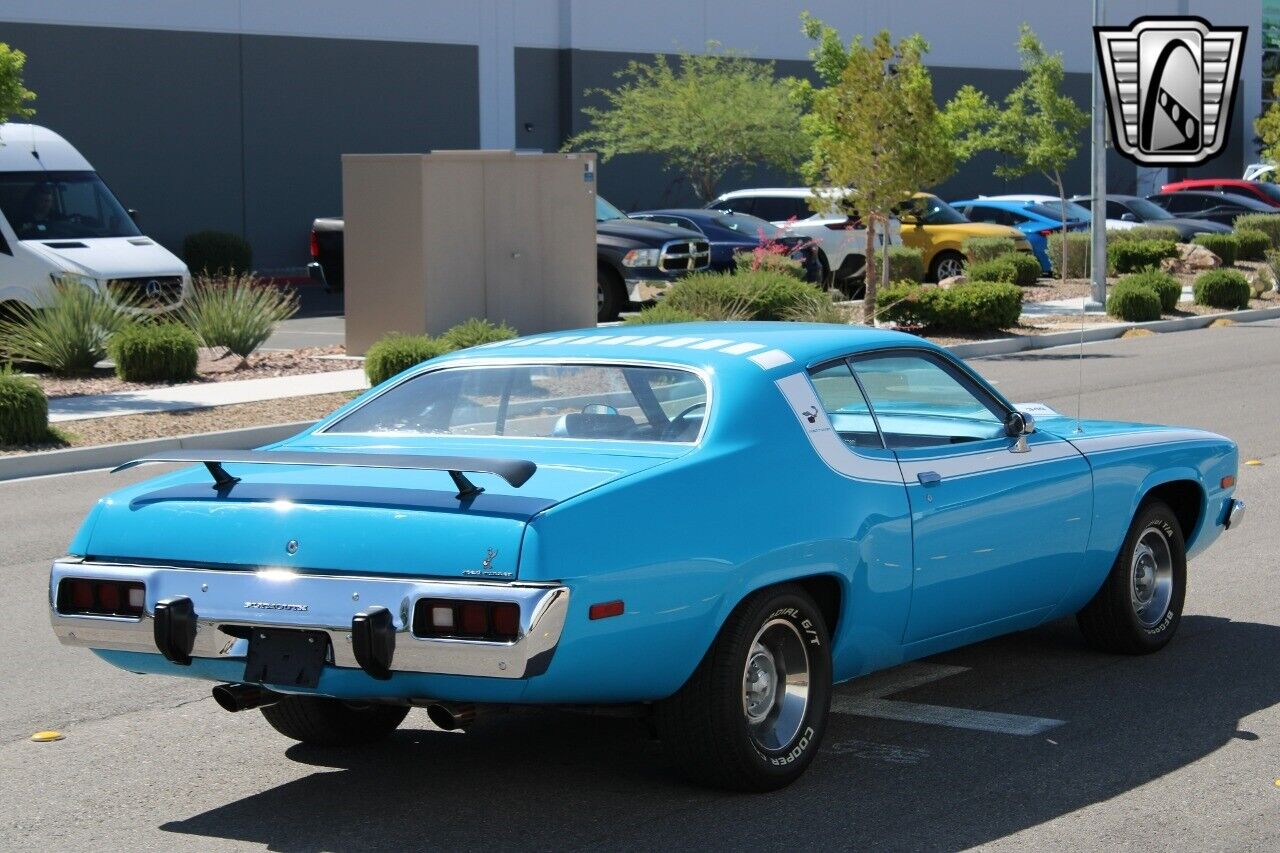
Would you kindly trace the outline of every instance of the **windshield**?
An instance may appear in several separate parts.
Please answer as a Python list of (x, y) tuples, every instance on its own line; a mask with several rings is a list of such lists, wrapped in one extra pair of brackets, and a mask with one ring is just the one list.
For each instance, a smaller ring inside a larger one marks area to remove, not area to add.
[(921, 225), (947, 225), (964, 224), (970, 222), (965, 216), (937, 196), (927, 194), (915, 197), (900, 207), (901, 213), (908, 217), (914, 214)]
[(677, 369), (620, 365), (535, 365), (447, 367), (415, 376), (379, 395), (325, 430), (330, 433), (429, 435), (678, 442), (696, 442), (706, 413), (707, 387), (697, 375)]
[(720, 226), (743, 234), (762, 239), (773, 239), (782, 234), (782, 229), (763, 219), (750, 215), (735, 213), (728, 213), (718, 217), (714, 221)]
[(1129, 209), (1143, 221), (1166, 220), (1175, 218), (1172, 214), (1150, 201), (1140, 198), (1134, 198), (1126, 202)]
[(595, 199), (596, 217), (596, 221), (599, 222), (627, 218), (625, 214), (601, 197), (597, 195)]
[[(1037, 202), (1029, 205), (1028, 209), (1040, 215), (1048, 218), (1062, 220), (1062, 203), (1058, 201), (1051, 202)], [(1090, 221), (1091, 217), (1089, 210), (1076, 203), (1068, 201), (1065, 208), (1068, 219), (1075, 220)]]
[(40, 171), (36, 172), (0, 172), (0, 209), (20, 240), (74, 239), (140, 236), (140, 232), (130, 216), (96, 173), (89, 171), (59, 172)]

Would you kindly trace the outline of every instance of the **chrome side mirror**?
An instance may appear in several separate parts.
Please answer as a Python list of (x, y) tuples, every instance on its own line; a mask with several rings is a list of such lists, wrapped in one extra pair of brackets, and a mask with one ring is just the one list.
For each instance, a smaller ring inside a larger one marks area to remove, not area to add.
[(1017, 440), (1010, 452), (1023, 453), (1030, 451), (1025, 437), (1035, 432), (1035, 421), (1031, 415), (1017, 411), (1009, 412), (1004, 424), (1006, 433), (1009, 437), (1015, 437)]

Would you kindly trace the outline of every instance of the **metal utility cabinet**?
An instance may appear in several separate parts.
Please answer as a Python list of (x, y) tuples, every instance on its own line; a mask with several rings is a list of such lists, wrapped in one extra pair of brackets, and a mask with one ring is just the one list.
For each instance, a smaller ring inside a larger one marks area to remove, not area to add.
[(472, 317), (508, 323), (523, 334), (596, 325), (595, 245), (595, 156), (591, 154), (526, 154), (509, 151), (440, 151), (427, 154), (372, 155), (354, 154), (342, 156), (347, 352), (359, 355), (387, 332), (436, 334)]

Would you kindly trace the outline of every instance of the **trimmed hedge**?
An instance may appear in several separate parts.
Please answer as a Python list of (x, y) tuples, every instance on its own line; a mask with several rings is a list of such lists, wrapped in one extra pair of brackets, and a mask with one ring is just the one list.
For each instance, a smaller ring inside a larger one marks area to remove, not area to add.
[(366, 352), (365, 371), (371, 385), (376, 386), (406, 369), (448, 352), (450, 348), (443, 339), (422, 335), (411, 336), (398, 333), (392, 333), (376, 341)]
[(1182, 294), (1182, 286), (1176, 277), (1166, 271), (1153, 269), (1143, 271), (1126, 276), (1117, 282), (1117, 286), (1122, 283), (1146, 287), (1154, 291), (1160, 299), (1162, 313), (1170, 313), (1176, 310)]
[(1147, 225), (1141, 225), (1131, 229), (1113, 229), (1107, 231), (1107, 240), (1109, 245), (1115, 243), (1127, 241), (1164, 241), (1181, 242), (1180, 232), (1175, 228), (1165, 226)]
[(1129, 322), (1146, 322), (1160, 319), (1162, 306), (1160, 296), (1152, 288), (1129, 279), (1122, 279), (1112, 289), (1107, 299), (1106, 310), (1109, 315)]
[(1234, 234), (1237, 245), (1237, 260), (1254, 261), (1264, 261), (1267, 250), (1271, 248), (1271, 239), (1266, 233), (1253, 229), (1245, 229), (1237, 228)]
[(1234, 227), (1237, 233), (1241, 231), (1257, 231), (1266, 234), (1270, 240), (1271, 248), (1280, 249), (1280, 214), (1251, 213), (1238, 216), (1234, 221)]
[(734, 275), (711, 273), (693, 273), (681, 279), (667, 289), (661, 302), (673, 309), (691, 313), (703, 319), (715, 320), (738, 319), (767, 320), (785, 320), (789, 312), (809, 303), (819, 288), (780, 272), (762, 269), (751, 271), (741, 271)]
[(1197, 234), (1191, 241), (1208, 249), (1219, 257), (1223, 266), (1230, 266), (1234, 264), (1237, 254), (1238, 243), (1235, 234)]
[(1019, 274), (1018, 266), (1014, 262), (1007, 260), (1002, 256), (1001, 258), (971, 264), (966, 270), (965, 274), (969, 281), (1017, 283)]
[(889, 271), (888, 281), (896, 281), (907, 280), (917, 282), (923, 282), (925, 275), (925, 268), (922, 251), (913, 247), (895, 245), (888, 248)]
[(968, 264), (979, 263), (992, 260), (1002, 255), (1015, 251), (1015, 241), (1009, 237), (971, 237), (962, 242), (962, 251), (966, 257)]
[(1193, 285), (1194, 300), (1196, 304), (1225, 309), (1247, 309), (1252, 291), (1245, 276), (1238, 271), (1218, 269), (1206, 271), (1196, 278)]
[(880, 290), (877, 299), (877, 312), (881, 319), (940, 331), (967, 332), (986, 332), (1008, 328), (1017, 324), (1021, 311), (1022, 291), (1016, 284), (998, 282), (970, 282), (947, 289), (904, 283), (895, 283)]
[(440, 338), (450, 350), (464, 349), (498, 341), (512, 339), (518, 336), (517, 331), (504, 323), (496, 325), (487, 320), (473, 318), (451, 328), (442, 334)]
[(185, 326), (172, 322), (138, 324), (126, 327), (113, 336), (108, 345), (108, 351), (116, 366), (116, 373), (121, 379), (131, 382), (179, 382), (193, 378), (197, 368), (199, 340), (196, 335)]
[(38, 384), (33, 378), (19, 375), (6, 366), (0, 370), (0, 445), (26, 445), (46, 442), (49, 437), (47, 398)]
[(252, 251), (249, 243), (238, 234), (214, 230), (206, 230), (186, 235), (182, 247), (182, 259), (193, 275), (231, 275), (250, 272), (252, 264)]
[[(1068, 232), (1066, 245), (1065, 274), (1067, 278), (1084, 278), (1089, 275), (1091, 246), (1090, 234), (1083, 232)], [(1048, 253), (1054, 275), (1061, 277), (1063, 273), (1064, 262), (1063, 249), (1063, 237), (1060, 230), (1056, 230), (1048, 239)]]
[[(1043, 272), (1038, 261), (1032, 253), (1014, 251), (1000, 256), (994, 260), (998, 263), (1011, 263), (1017, 271), (1013, 282), (1021, 286), (1035, 285)], [(975, 276), (974, 280), (978, 280)]]
[(1170, 241), (1142, 240), (1128, 240), (1108, 245), (1107, 250), (1109, 267), (1113, 273), (1121, 275), (1147, 269), (1159, 268), (1161, 260), (1178, 256), (1177, 243)]
[(675, 308), (663, 301), (655, 305), (642, 309), (639, 313), (626, 318), (623, 325), (636, 325), (697, 322), (702, 319), (692, 312)]

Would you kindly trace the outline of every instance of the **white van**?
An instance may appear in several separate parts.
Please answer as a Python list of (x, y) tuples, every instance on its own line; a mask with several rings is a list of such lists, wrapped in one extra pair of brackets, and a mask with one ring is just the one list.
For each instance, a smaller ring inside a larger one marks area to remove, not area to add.
[(0, 126), (0, 308), (15, 302), (37, 307), (45, 303), (55, 280), (75, 280), (146, 312), (170, 311), (181, 305), (190, 287), (190, 275), (184, 263), (139, 230), (130, 211), (123, 206), (80, 153), (58, 134), (37, 125), (7, 123)]

